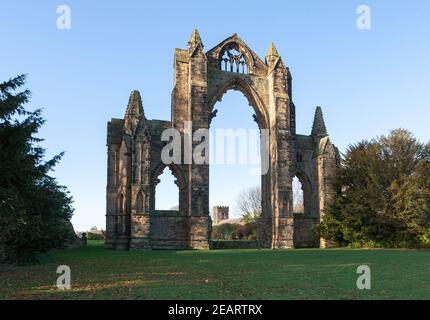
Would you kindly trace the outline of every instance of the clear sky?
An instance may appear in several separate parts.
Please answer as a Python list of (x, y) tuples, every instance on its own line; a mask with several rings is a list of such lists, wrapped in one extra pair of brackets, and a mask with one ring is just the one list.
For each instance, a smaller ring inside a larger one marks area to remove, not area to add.
[[(293, 97), (296, 107), (298, 133), (309, 134), (316, 105), (322, 106), (327, 126), (333, 142), (344, 152), (349, 143), (383, 134), (396, 127), (408, 128), (422, 141), (429, 141), (430, 61), (430, 1), (373, 1), (240, 1), (67, 1), (10, 1), (0, 0), (0, 28), (2, 36), (0, 50), (0, 82), (21, 73), (28, 73), (28, 88), (34, 93), (29, 108), (43, 107), (47, 122), (38, 136), (47, 139), (43, 144), (49, 155), (67, 151), (54, 173), (61, 184), (68, 186), (75, 200), (76, 211), (72, 221), (78, 231), (95, 226), (104, 227), (106, 172), (106, 123), (112, 117), (122, 117), (131, 91), (135, 89), (141, 91), (146, 117), (170, 120), (170, 96), (172, 88), (174, 48), (185, 48), (192, 29), (197, 27), (207, 50), (235, 32), (263, 59), (270, 42), (274, 43), (293, 76)], [(211, 171), (211, 205), (220, 204), (234, 206), (235, 193), (259, 182), (257, 178), (246, 176), (247, 169)], [(254, 125), (250, 119), (251, 111), (241, 93), (229, 92), (217, 107), (220, 111), (216, 126), (235, 128), (240, 125)], [(67, 4), (71, 9), (71, 30), (60, 30), (56, 28), (57, 6)], [(371, 7), (371, 30), (358, 30), (356, 8), (363, 3)], [(175, 205), (168, 186), (159, 190), (157, 198), (164, 207)]]

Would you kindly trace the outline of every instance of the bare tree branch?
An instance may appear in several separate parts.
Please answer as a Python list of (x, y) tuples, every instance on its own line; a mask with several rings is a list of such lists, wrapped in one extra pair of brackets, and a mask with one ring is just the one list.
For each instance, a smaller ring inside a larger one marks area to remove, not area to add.
[(256, 186), (242, 191), (238, 196), (236, 202), (237, 209), (241, 212), (243, 221), (246, 223), (251, 223), (256, 222), (261, 215), (262, 211), (262, 207), (261, 203), (262, 199), (260, 186)]

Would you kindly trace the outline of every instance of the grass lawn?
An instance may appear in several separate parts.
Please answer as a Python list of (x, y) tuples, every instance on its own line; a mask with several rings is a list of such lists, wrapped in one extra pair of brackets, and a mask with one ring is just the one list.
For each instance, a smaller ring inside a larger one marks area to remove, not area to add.
[[(102, 241), (89, 241), (88, 247), (54, 251), (48, 254), (44, 262), (38, 265), (16, 267), (7, 271), (0, 271), (0, 299), (7, 299), (265, 299), (430, 299), (430, 250), (355, 250), (351, 249), (255, 250), (172, 251), (115, 251), (104, 249)], [(56, 270), (58, 265), (67, 265), (71, 267), (72, 290), (62, 291), (55, 287), (57, 277)], [(358, 266), (365, 264), (371, 268), (372, 290), (357, 290), (356, 285), (357, 276), (356, 271)]]

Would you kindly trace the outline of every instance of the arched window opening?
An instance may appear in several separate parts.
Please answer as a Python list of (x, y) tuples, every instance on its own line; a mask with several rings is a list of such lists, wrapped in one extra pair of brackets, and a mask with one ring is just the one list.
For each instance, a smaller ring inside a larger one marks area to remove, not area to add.
[(167, 166), (158, 178), (155, 193), (155, 210), (170, 210), (179, 211), (179, 189), (176, 183), (176, 179)]
[(293, 179), (292, 187), (293, 197), (293, 213), (299, 213), (303, 214), (305, 213), (304, 206), (304, 196), (302, 183), (300, 181), (296, 175)]
[(223, 54), (221, 60), (221, 70), (231, 72), (246, 74), (248, 73), (248, 68), (247, 63), (243, 54), (239, 52), (236, 48), (232, 47), (227, 49), (226, 49)]

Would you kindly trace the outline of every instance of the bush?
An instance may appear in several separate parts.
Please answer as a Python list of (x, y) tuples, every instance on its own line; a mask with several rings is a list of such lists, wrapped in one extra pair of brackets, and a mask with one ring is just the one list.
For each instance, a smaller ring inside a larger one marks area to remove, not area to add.
[(225, 224), (216, 225), (212, 227), (212, 239), (221, 240), (231, 240), (232, 236), (235, 232), (236, 228), (236, 224), (224, 223)]
[(219, 225), (213, 226), (212, 231), (212, 239), (217, 240), (257, 240), (257, 223), (249, 223), (244, 225), (238, 224), (233, 224), (225, 223)]
[(258, 236), (257, 227), (257, 223), (253, 222), (254, 223), (248, 223), (244, 225), (237, 225), (236, 228), (235, 232), (233, 235), (233, 239), (238, 240), (257, 240), (257, 234)]

